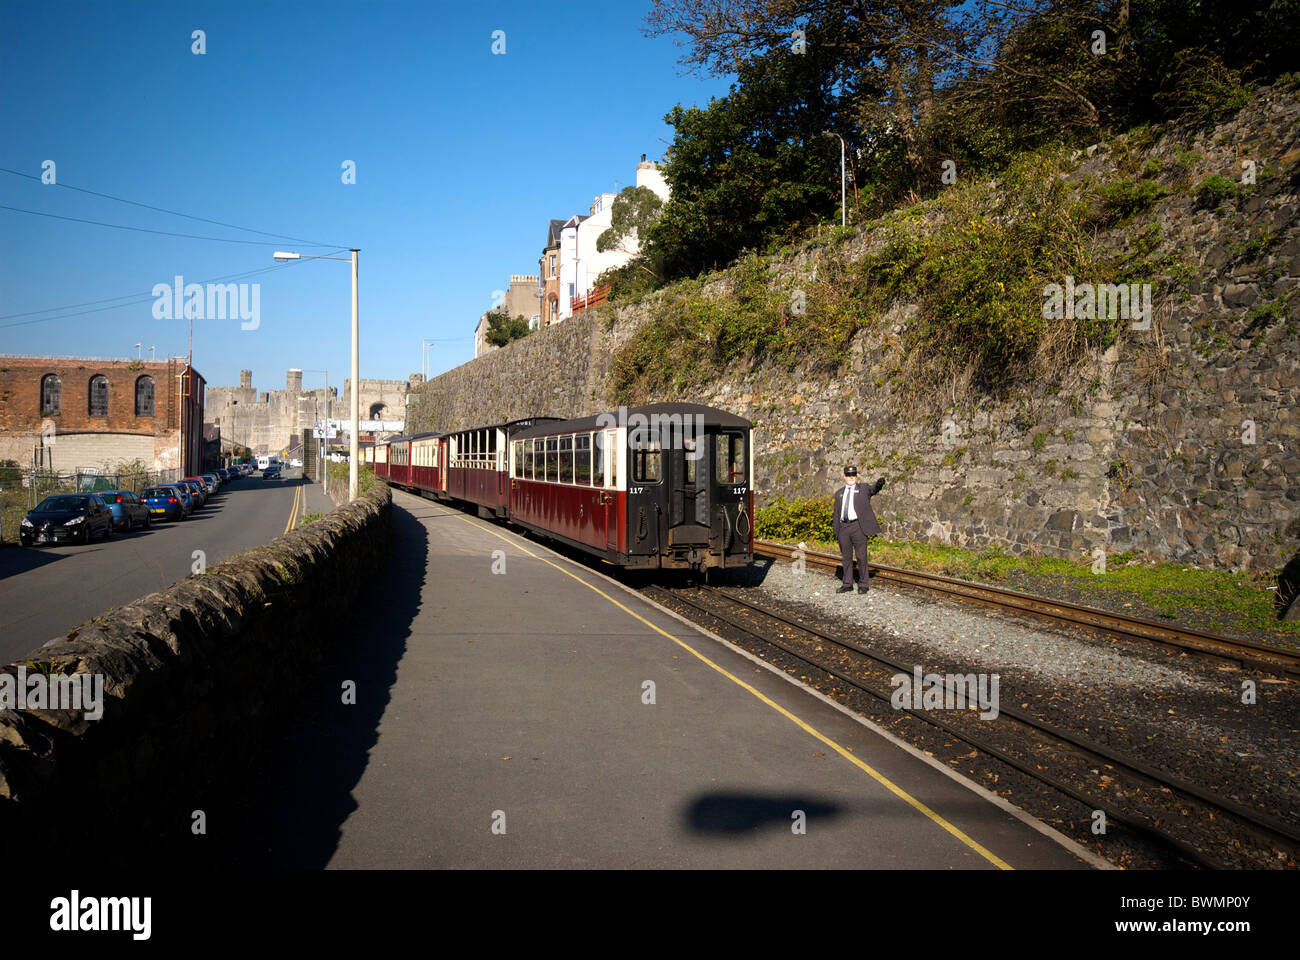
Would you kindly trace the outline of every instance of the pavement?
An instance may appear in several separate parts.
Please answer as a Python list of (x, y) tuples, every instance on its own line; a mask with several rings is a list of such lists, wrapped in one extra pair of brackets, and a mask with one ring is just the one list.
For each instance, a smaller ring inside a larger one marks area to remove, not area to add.
[(194, 552), (202, 550), (207, 567), (287, 533), (291, 514), (299, 520), (310, 512), (327, 513), (334, 507), (315, 484), (301, 480), (301, 470), (292, 470), (280, 480), (263, 480), (258, 472), (223, 486), (202, 508), (184, 522), (153, 523), (149, 529), (115, 534), (109, 541), (97, 540), (85, 546), (0, 547), (0, 665), (19, 661), (45, 643), (112, 608), (119, 607), (189, 576), (196, 561)]
[[(833, 704), (603, 576), (501, 526), (408, 494), (395, 491), (395, 555), (373, 604), (356, 621), (356, 642), (323, 682), (317, 703), (304, 705), (304, 723), (275, 744), (265, 773), (238, 785), (238, 801), (206, 803), (210, 822), (230, 824), (211, 849), (214, 865), (320, 868), (888, 868), (929, 869), (1090, 868), (1101, 863), (1073, 843)], [(355, 686), (355, 703), (339, 691)]]

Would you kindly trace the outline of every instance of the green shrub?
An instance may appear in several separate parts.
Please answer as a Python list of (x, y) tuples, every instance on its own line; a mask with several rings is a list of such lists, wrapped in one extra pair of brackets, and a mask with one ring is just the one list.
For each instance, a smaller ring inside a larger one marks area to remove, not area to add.
[(1205, 177), (1196, 187), (1194, 193), (1197, 208), (1204, 209), (1214, 209), (1226, 200), (1235, 199), (1238, 195), (1238, 186), (1233, 182), (1217, 174)]
[(1107, 212), (1116, 219), (1123, 220), (1148, 209), (1157, 201), (1168, 194), (1168, 190), (1149, 178), (1137, 181), (1125, 180), (1106, 185), (1098, 190)]
[(818, 541), (829, 542), (834, 540), (832, 508), (832, 497), (805, 498), (787, 502), (783, 497), (779, 497), (773, 502), (755, 512), (755, 537), (793, 543)]

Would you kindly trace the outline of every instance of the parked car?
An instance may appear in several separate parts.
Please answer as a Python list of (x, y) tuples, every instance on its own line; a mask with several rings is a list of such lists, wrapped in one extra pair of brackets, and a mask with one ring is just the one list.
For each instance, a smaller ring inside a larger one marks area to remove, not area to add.
[(198, 497), (200, 506), (204, 505), (209, 497), (211, 491), (207, 483), (200, 477), (186, 477), (181, 481), (191, 485)]
[(113, 515), (101, 497), (95, 494), (65, 494), (48, 496), (20, 522), (20, 542), (25, 547), (40, 543), (77, 542), (88, 544), (91, 538), (102, 531), (105, 539), (111, 538), (113, 530)]
[(290, 459), (290, 468), (301, 468), (303, 465), (303, 460), (296, 458)]
[(262, 470), (262, 476), (264, 480), (269, 479), (281, 479), (281, 465), (277, 462), (271, 462)]
[(211, 490), (214, 493), (220, 489), (222, 482), (218, 476), (214, 473), (204, 473), (201, 478), (208, 482)]
[(151, 523), (151, 515), (149, 510), (131, 490), (111, 490), (98, 493), (113, 514), (113, 528), (130, 532), (138, 526), (148, 528)]
[(141, 500), (148, 510), (152, 518), (163, 520), (184, 520), (189, 513), (181, 490), (171, 485), (161, 485), (145, 489), (141, 495)]
[(198, 478), (187, 478), (178, 482), (184, 485), (190, 491), (193, 501), (193, 509), (196, 510), (202, 507), (206, 503), (207, 497), (207, 493), (205, 485)]
[(185, 507), (186, 518), (198, 508), (199, 504), (196, 495), (189, 484), (178, 481), (167, 485), (177, 491), (180, 496)]

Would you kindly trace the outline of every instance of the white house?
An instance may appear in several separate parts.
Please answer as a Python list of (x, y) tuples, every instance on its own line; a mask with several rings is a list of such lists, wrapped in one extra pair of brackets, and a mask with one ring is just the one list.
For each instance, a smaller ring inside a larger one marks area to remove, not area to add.
[(578, 294), (579, 255), (578, 228), (588, 218), (581, 215), (575, 215), (565, 221), (560, 233), (559, 266), (559, 320), (563, 321), (572, 315), (571, 299)]
[[(559, 260), (559, 319), (563, 320), (572, 315), (572, 298), (585, 296), (593, 290), (600, 275), (607, 270), (623, 266), (639, 253), (639, 238), (633, 236), (625, 238), (618, 248), (601, 252), (597, 250), (597, 240), (611, 225), (613, 204), (618, 194), (605, 192), (596, 196), (591, 203), (588, 216), (574, 216), (564, 223), (561, 233)], [(644, 153), (636, 169), (636, 186), (649, 188), (666, 203), (671, 192), (659, 164), (646, 161)]]

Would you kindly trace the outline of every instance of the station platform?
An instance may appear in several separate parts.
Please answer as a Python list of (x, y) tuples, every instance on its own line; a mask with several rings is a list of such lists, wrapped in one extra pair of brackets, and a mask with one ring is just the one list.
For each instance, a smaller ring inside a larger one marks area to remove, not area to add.
[(343, 868), (462, 868), (1091, 869), (1103, 860), (751, 658), (595, 571), (503, 526), (435, 502), (394, 490), (396, 549), (390, 584), (379, 595), (360, 646), (367, 656), (339, 666), (341, 679), (356, 682), (357, 704), (332, 707), (309, 742), (288, 744), (281, 782), (267, 785), (281, 811), (259, 811), (259, 823), (270, 824), (258, 850), (239, 859), (268, 865)]

